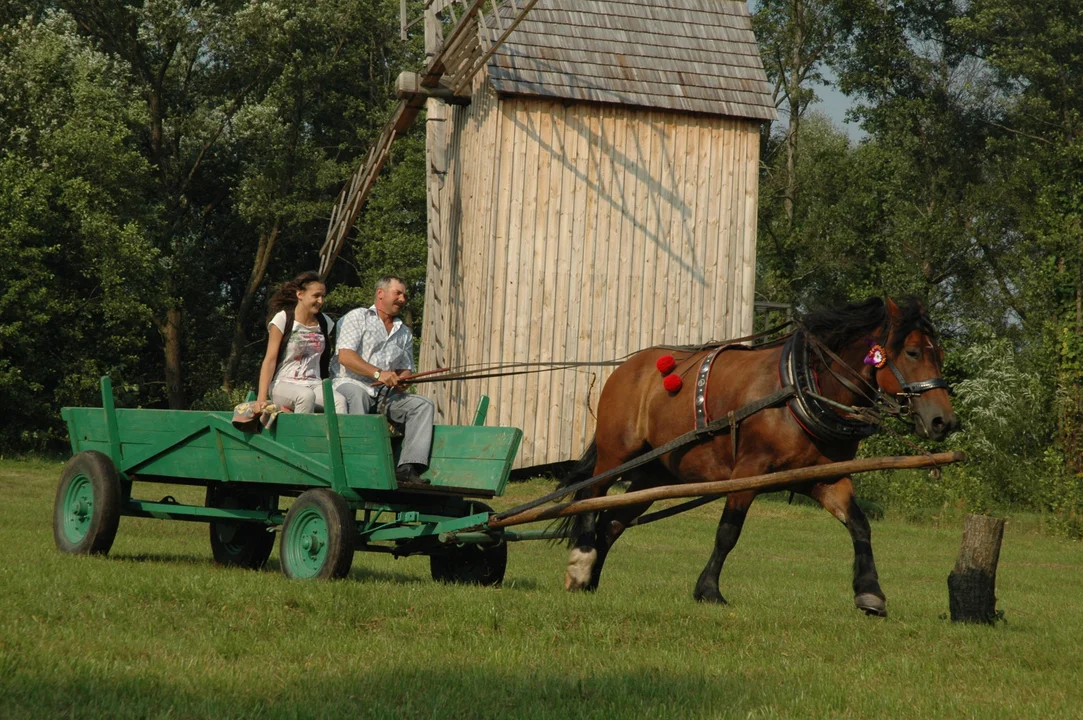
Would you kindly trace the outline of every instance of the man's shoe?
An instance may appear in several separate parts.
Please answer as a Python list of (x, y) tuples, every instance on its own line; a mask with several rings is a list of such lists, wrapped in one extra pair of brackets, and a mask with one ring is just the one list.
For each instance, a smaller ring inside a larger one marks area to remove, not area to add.
[(398, 483), (417, 484), (430, 484), (430, 480), (426, 478), (420, 477), (418, 465), (411, 463), (406, 463), (396, 467), (396, 479)]

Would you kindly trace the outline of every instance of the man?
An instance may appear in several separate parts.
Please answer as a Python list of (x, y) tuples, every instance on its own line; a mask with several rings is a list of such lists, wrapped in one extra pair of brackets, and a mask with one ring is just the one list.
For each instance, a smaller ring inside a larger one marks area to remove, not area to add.
[(419, 475), (428, 467), (432, 441), (434, 405), (429, 399), (404, 392), (406, 382), (414, 372), (412, 331), (398, 317), (407, 301), (405, 284), (398, 276), (386, 275), (376, 283), (375, 301), (371, 307), (352, 310), (340, 319), (337, 326), (337, 349), (329, 367), (335, 390), (347, 399), (349, 414), (362, 414), (379, 410), (381, 397), (386, 396), (384, 412), (391, 421), (405, 425), (405, 433), (396, 474), (398, 482), (415, 483), (429, 483)]

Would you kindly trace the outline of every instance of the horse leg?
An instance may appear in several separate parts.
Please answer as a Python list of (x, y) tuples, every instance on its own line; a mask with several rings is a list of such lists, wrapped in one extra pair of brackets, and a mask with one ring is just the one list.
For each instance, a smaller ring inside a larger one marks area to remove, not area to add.
[[(596, 545), (596, 513), (586, 513), (579, 522), (577, 527), (580, 531), (570, 552), (564, 580), (565, 590), (570, 591), (590, 589), (593, 568), (598, 556)], [(597, 497), (599, 493), (593, 492), (587, 497)]]
[(853, 486), (850, 478), (846, 477), (832, 484), (816, 484), (809, 494), (846, 526), (851, 536), (854, 548), (853, 587), (856, 607), (869, 615), (886, 617), (886, 599), (880, 587), (873, 557), (869, 522), (854, 498)]
[[(577, 516), (570, 525), (575, 541), (570, 552), (563, 585), (567, 591), (592, 590), (597, 586), (597, 581), (592, 582), (594, 575), (594, 566), (598, 559), (597, 545), (599, 534), (597, 530), (598, 513), (591, 512)], [(588, 499), (604, 495), (616, 480), (610, 480), (599, 486), (590, 487), (576, 494), (576, 499)], [(597, 476), (620, 464), (621, 460), (614, 458), (604, 458), (600, 456), (592, 475)]]
[(700, 575), (694, 590), (694, 599), (703, 602), (727, 604), (720, 592), (719, 581), (721, 571), (726, 558), (738, 541), (747, 512), (755, 497), (755, 492), (747, 491), (728, 495), (725, 508), (719, 522), (716, 532), (714, 548), (706, 566)]
[[(631, 522), (647, 510), (652, 503), (646, 502), (604, 511), (598, 514), (595, 544), (597, 556), (592, 568), (589, 582), (585, 589), (593, 591), (597, 589), (603, 567), (609, 551)], [(631, 480), (627, 492), (632, 492), (656, 485), (658, 482), (652, 482), (662, 471), (662, 467), (653, 462), (641, 468), (630, 471), (626, 477)]]

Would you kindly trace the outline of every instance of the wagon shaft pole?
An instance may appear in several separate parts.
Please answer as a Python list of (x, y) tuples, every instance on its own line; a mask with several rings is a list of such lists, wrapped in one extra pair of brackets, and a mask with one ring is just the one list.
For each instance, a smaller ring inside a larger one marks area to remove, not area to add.
[(797, 483), (844, 477), (855, 473), (889, 469), (913, 469), (938, 466), (965, 461), (965, 452), (954, 451), (920, 456), (892, 456), (861, 459), (815, 466), (722, 481), (663, 486), (611, 496), (575, 501), (531, 509), (505, 518), (491, 521), (487, 526), (490, 530), (533, 522), (604, 510), (612, 508), (675, 498), (725, 494), (749, 490), (768, 491), (782, 489)]

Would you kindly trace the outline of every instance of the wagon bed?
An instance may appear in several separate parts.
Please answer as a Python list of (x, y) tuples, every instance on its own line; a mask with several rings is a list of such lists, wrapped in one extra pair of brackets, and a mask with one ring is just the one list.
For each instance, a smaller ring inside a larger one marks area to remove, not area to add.
[[(232, 413), (115, 408), (109, 378), (102, 378), (102, 408), (67, 407), (61, 411), (68, 428), (73, 456), (62, 477), (54, 512), (54, 535), (60, 549), (72, 552), (108, 552), (120, 515), (209, 522), (215, 559), (224, 565), (263, 566), (275, 541), (270, 531), (282, 529), (283, 570), (292, 578), (346, 575), (353, 550), (430, 555), (435, 578), (479, 580), (475, 555), (487, 557), (480, 581), (499, 582), (507, 556), (501, 542), (482, 549), (439, 541), (455, 531), (478, 525), (489, 517), (490, 508), (475, 499), (502, 495), (523, 433), (517, 428), (483, 426), (489, 401), (483, 398), (471, 426), (435, 426), (429, 469), (422, 475), (432, 484), (399, 484), (394, 476), (400, 439), (393, 436), (383, 415), (338, 415), (329, 402), (327, 414), (281, 413), (271, 429), (247, 433), (231, 425)], [(132, 496), (134, 482), (145, 492), (148, 482), (207, 486), (205, 505), (182, 505), (168, 496), (155, 501)], [(298, 530), (290, 516), (314, 507)], [(297, 497), (289, 511), (278, 508), (280, 497)], [(324, 381), (323, 393), (331, 395), (330, 381)]]

